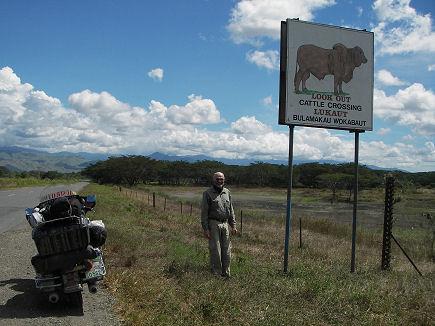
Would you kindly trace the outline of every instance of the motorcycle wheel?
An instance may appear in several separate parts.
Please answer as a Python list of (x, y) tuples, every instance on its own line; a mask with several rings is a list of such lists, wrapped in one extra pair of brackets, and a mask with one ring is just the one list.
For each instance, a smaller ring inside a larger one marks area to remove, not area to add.
[(83, 306), (83, 301), (82, 292), (80, 291), (76, 292), (75, 292), (67, 294), (66, 297), (69, 303), (73, 306), (79, 307)]

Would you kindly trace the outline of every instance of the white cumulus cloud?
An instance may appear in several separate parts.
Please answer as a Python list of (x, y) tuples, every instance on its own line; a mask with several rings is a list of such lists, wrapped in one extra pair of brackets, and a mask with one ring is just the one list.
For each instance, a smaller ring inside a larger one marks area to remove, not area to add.
[[(193, 143), (199, 146), (201, 135), (192, 136), (196, 132), (193, 125), (198, 125), (221, 122), (220, 113), (211, 99), (204, 99), (200, 96), (190, 95), (186, 105), (174, 105), (167, 107), (163, 104), (153, 100), (147, 108), (134, 107), (117, 99), (108, 92), (95, 93), (90, 90), (85, 90), (69, 95), (68, 102), (71, 108), (65, 108), (57, 98), (50, 97), (42, 91), (35, 91), (31, 84), (23, 84), (10, 67), (4, 67), (0, 72), (0, 123), (1, 145), (8, 146), (12, 145), (29, 147), (49, 151), (82, 151), (119, 153), (133, 149), (137, 152), (171, 148), (164, 141), (177, 145), (182, 138), (186, 141), (186, 145)], [(187, 142), (188, 135), (196, 138)]]
[(416, 52), (435, 52), (435, 33), (432, 28), (432, 20), (430, 14), (422, 15), (417, 13), (415, 9), (410, 6), (410, 0), (376, 0), (373, 4), (373, 9), (377, 15), (379, 22), (373, 29), (379, 54), (392, 54)]
[(217, 109), (213, 101), (209, 99), (204, 99), (200, 96), (196, 96), (193, 94), (188, 97), (190, 102), (184, 106), (180, 106), (174, 105), (168, 108), (168, 116), (169, 120), (175, 124), (213, 124), (221, 122), (220, 113)]
[[(232, 122), (229, 128), (222, 128), (218, 131), (205, 129), (206, 125), (224, 121), (212, 100), (193, 94), (188, 96), (186, 104), (168, 106), (153, 99), (147, 108), (135, 107), (121, 101), (108, 92), (97, 93), (87, 90), (69, 95), (70, 108), (66, 108), (58, 99), (48, 95), (43, 91), (34, 89), (32, 85), (23, 83), (10, 67), (0, 68), (0, 146), (19, 146), (54, 152), (64, 151), (146, 155), (156, 151), (177, 155), (190, 155), (201, 154), (216, 158), (248, 158), (261, 161), (273, 159), (288, 160), (288, 133), (274, 131), (272, 127), (258, 120), (253, 116), (243, 116)], [(434, 118), (431, 106), (435, 101), (433, 92), (419, 84), (415, 84), (388, 97), (381, 91), (375, 90), (375, 113), (378, 117), (395, 121), (399, 124), (410, 126), (422, 135), (434, 135)], [(435, 147), (433, 141), (428, 141), (421, 147), (405, 144), (403, 140), (393, 145), (380, 142), (366, 142), (361, 139), (360, 163), (377, 165), (383, 167), (400, 167), (412, 171), (433, 170), (435, 159)], [(354, 139), (349, 135), (335, 135), (326, 129), (297, 127), (294, 134), (294, 155), (301, 159), (320, 160), (353, 161), (354, 149)]]
[(111, 116), (116, 113), (123, 112), (129, 110), (129, 106), (126, 104), (121, 102), (109, 93), (104, 91), (98, 94), (93, 92), (89, 90), (84, 90), (84, 91), (70, 95), (68, 99), (69, 104), (73, 107), (79, 112), (86, 114), (90, 114), (103, 115), (107, 117)]
[(231, 129), (237, 134), (253, 134), (257, 135), (264, 134), (270, 132), (271, 132), (271, 128), (268, 126), (257, 120), (254, 116), (252, 117), (247, 117), (245, 116), (236, 121), (231, 123)]
[(273, 39), (279, 39), (280, 35), (280, 22), (288, 18), (299, 18), (302, 20), (312, 20), (314, 16), (313, 11), (335, 4), (335, 0), (276, 0), (272, 1), (268, 0), (240, 0), (232, 10), (230, 20), (227, 28), (230, 33), (231, 39), (236, 43), (246, 43), (258, 44), (261, 38), (266, 37)]
[(435, 150), (433, 142), (426, 142), (423, 147), (416, 147), (399, 142), (392, 145), (388, 145), (381, 141), (373, 141), (371, 142), (362, 142), (360, 148), (360, 158), (367, 158), (366, 162), (384, 168), (396, 167), (411, 171), (416, 171), (416, 167), (419, 167), (419, 171), (429, 171), (433, 170), (435, 159)]
[(395, 95), (387, 96), (383, 90), (374, 89), (374, 116), (391, 121), (399, 125), (411, 127), (416, 134), (426, 137), (435, 137), (435, 112), (434, 107), (435, 99), (435, 95), (432, 90), (426, 90), (422, 84), (416, 83), (404, 89), (400, 89)]
[(379, 135), (383, 135), (387, 134), (391, 132), (391, 128), (380, 128), (376, 133)]
[(267, 107), (272, 105), (273, 102), (271, 94), (270, 96), (268, 96), (262, 100), (263, 104), (263, 105)]
[(407, 83), (400, 80), (400, 79), (392, 75), (391, 72), (388, 71), (383, 69), (383, 70), (378, 71), (376, 75), (377, 80), (382, 84), (388, 86), (400, 86), (405, 84)]
[(249, 51), (246, 55), (247, 60), (251, 63), (256, 64), (257, 66), (266, 68), (268, 70), (279, 70), (280, 65), (279, 60), (279, 55), (278, 51), (274, 50), (262, 51), (257, 50), (253, 51)]
[(164, 79), (163, 78), (164, 70), (160, 68), (155, 68), (157, 69), (154, 69), (149, 72), (148, 71), (148, 76), (153, 79), (160, 82)]
[(416, 139), (416, 137), (412, 135), (408, 134), (409, 135), (403, 136), (401, 140), (404, 142), (414, 142)]

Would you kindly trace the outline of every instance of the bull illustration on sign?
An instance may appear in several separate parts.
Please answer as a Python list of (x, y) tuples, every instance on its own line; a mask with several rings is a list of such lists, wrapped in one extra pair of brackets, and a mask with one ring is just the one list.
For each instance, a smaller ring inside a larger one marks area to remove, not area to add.
[(354, 69), (362, 64), (368, 62), (362, 49), (358, 46), (351, 48), (346, 48), (343, 44), (337, 43), (330, 49), (326, 49), (313, 45), (303, 45), (298, 48), (297, 53), (297, 64), (299, 67), (295, 74), (294, 80), (295, 92), (299, 95), (299, 86), (302, 80), (302, 92), (307, 92), (306, 81), (312, 73), (318, 80), (323, 80), (326, 75), (334, 75), (334, 94), (337, 95), (343, 94), (342, 86), (342, 82), (348, 83), (353, 77), (353, 73)]

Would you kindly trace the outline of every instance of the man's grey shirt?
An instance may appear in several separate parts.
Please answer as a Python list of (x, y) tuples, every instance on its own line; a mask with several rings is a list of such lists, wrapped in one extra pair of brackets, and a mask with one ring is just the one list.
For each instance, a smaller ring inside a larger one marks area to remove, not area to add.
[(235, 216), (234, 212), (231, 198), (231, 194), (229, 190), (224, 187), (221, 192), (218, 192), (213, 186), (204, 191), (203, 195), (201, 211), (201, 223), (204, 230), (208, 230), (208, 220), (212, 219), (220, 221), (228, 221), (228, 224), (233, 228), (237, 227), (236, 226)]

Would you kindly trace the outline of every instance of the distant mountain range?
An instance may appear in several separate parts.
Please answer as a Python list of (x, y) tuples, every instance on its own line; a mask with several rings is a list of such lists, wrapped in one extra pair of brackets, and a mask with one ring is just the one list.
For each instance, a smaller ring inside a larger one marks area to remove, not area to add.
[[(173, 156), (156, 152), (147, 156), (155, 160), (170, 161), (185, 161), (191, 163), (198, 161), (206, 160), (217, 161), (221, 162), (227, 165), (235, 165), (246, 166), (256, 162), (263, 162), (272, 164), (283, 165), (287, 165), (289, 160), (275, 160), (271, 159), (269, 160), (247, 159), (234, 159), (218, 158), (214, 158), (202, 155), (184, 156)], [(292, 164), (296, 165), (304, 163), (310, 163), (317, 162), (322, 163), (337, 164), (341, 162), (329, 160), (313, 161), (315, 160), (302, 160), (294, 159)]]
[[(37, 150), (18, 147), (0, 147), (0, 165), (16, 172), (37, 170), (42, 171), (56, 171), (64, 173), (78, 172), (85, 167), (98, 161), (107, 159), (110, 157), (122, 156), (118, 154), (98, 154), (82, 152), (78, 153), (65, 152), (51, 153)], [(155, 160), (168, 161), (185, 161), (191, 163), (204, 160), (218, 161), (228, 165), (238, 165), (245, 166), (259, 161), (272, 164), (283, 165), (288, 165), (288, 160), (266, 160), (244, 159), (236, 159), (214, 158), (202, 155), (186, 156), (172, 156), (156, 152), (149, 155), (143, 155)], [(293, 164), (296, 165), (304, 163), (313, 163), (313, 162), (334, 164), (345, 163), (336, 161), (324, 160), (302, 160), (294, 159)], [(373, 169), (381, 169), (381, 168), (373, 166), (367, 166)]]
[(94, 162), (91, 158), (82, 156), (74, 153), (49, 153), (41, 151), (16, 147), (0, 147), (0, 165), (5, 167), (12, 171), (16, 171), (16, 172), (37, 170), (42, 171), (57, 171), (63, 173), (79, 172), (83, 168)]

